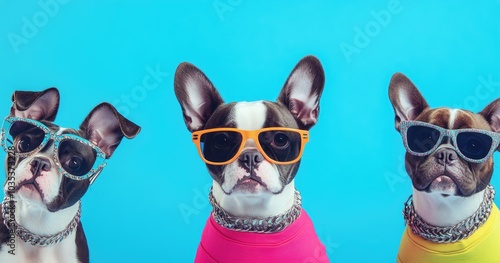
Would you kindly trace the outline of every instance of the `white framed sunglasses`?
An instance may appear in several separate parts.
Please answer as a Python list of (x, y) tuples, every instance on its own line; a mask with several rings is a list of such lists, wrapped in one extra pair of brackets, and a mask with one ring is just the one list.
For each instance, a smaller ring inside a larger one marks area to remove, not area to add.
[(494, 152), (497, 148), (500, 142), (500, 134), (495, 132), (478, 129), (457, 129), (453, 130), (447, 129), (428, 123), (417, 121), (402, 121), (400, 124), (400, 131), (406, 150), (411, 154), (417, 156), (427, 156), (434, 152), (440, 145), (444, 137), (449, 137), (457, 151), (458, 155), (468, 162), (477, 163), (481, 163), (487, 160)]
[(27, 157), (42, 150), (51, 139), (54, 143), (53, 151), (55, 162), (59, 171), (65, 176), (71, 179), (79, 181), (89, 179), (92, 184), (96, 177), (106, 165), (106, 156), (103, 151), (86, 139), (73, 134), (57, 134), (51, 131), (47, 126), (40, 122), (29, 118), (11, 117), (6, 117), (3, 122), (1, 129), (1, 146), (7, 152), (14, 152), (15, 155), (21, 157)]

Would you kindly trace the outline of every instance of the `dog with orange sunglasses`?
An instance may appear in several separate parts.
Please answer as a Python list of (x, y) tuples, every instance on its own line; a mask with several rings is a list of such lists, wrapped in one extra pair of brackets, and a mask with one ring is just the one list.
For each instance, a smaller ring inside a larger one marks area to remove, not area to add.
[(176, 96), (180, 103), (187, 128), (192, 132), (192, 139), (213, 180), (213, 185), (209, 195), (209, 199), (213, 209), (205, 227), (194, 262), (329, 262), (325, 248), (315, 233), (312, 221), (302, 208), (300, 194), (295, 188), (294, 179), (299, 167), (301, 157), (306, 143), (309, 139), (309, 130), (317, 121), (319, 113), (319, 103), (324, 85), (324, 72), (319, 60), (308, 55), (297, 64), (288, 78), (276, 102), (266, 101), (225, 103), (208, 78), (194, 65), (187, 63), (180, 64), (176, 71), (174, 87)]

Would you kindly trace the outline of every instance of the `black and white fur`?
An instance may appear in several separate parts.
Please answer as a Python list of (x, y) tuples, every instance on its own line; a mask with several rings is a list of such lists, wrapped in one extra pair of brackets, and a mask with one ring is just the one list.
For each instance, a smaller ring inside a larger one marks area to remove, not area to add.
[[(246, 130), (256, 130), (267, 127), (285, 127), (309, 130), (318, 121), (319, 111), (319, 103), (322, 93), (325, 79), (323, 69), (319, 61), (315, 57), (309, 56), (302, 59), (292, 71), (280, 93), (276, 102), (266, 101), (244, 102), (234, 102), (226, 104), (208, 78), (194, 65), (187, 63), (180, 64), (176, 71), (174, 87), (176, 95), (181, 105), (186, 125), (191, 132), (203, 129), (226, 127), (234, 127)], [(250, 139), (244, 144), (244, 149), (238, 159), (227, 165), (206, 165), (213, 180), (213, 194), (217, 202), (225, 211), (234, 216), (243, 217), (262, 218), (280, 214), (290, 209), (294, 201), (294, 181), (300, 162), (287, 165), (278, 165), (271, 163), (264, 159), (257, 149), (254, 141)]]
[[(25, 158), (18, 158), (15, 163), (15, 215), (17, 223), (36, 235), (50, 236), (64, 230), (74, 217), (78, 209), (78, 202), (86, 192), (90, 184), (88, 180), (76, 181), (63, 176), (58, 170), (54, 162), (53, 149), (54, 145), (51, 140), (41, 151)], [(107, 159), (111, 156), (123, 137), (132, 138), (138, 134), (141, 128), (120, 115), (113, 106), (107, 103), (103, 103), (94, 108), (85, 119), (78, 130), (63, 128), (52, 123), (56, 116), (59, 106), (59, 93), (57, 89), (52, 88), (41, 92), (28, 92), (16, 91), (13, 96), (13, 104), (10, 115), (38, 120), (46, 125), (54, 132), (58, 134), (70, 133), (78, 135), (89, 140), (105, 152)], [(14, 245), (16, 250), (9, 252), (12, 248), (5, 243), (9, 240), (9, 232), (0, 213), (0, 262), (19, 263), (37, 262), (56, 263), (89, 262), (89, 252), (84, 232), (80, 221), (76, 230), (60, 243), (45, 247), (32, 245), (23, 241), (16, 236)], [(7, 194), (7, 182), (3, 188)]]

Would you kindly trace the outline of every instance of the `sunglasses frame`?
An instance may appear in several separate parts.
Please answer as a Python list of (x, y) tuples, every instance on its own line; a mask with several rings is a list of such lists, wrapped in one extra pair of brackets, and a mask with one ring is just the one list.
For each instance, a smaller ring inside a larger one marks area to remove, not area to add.
[[(36, 153), (45, 147), (50, 140), (54, 140), (54, 147), (53, 151), (54, 157), (54, 161), (60, 173), (62, 173), (65, 177), (79, 181), (89, 179), (92, 184), (102, 170), (106, 165), (106, 155), (102, 150), (88, 140), (73, 134), (57, 134), (50, 130), (47, 126), (40, 122), (29, 118), (13, 117), (9, 116), (5, 118), (1, 127), (0, 142), (2, 148), (7, 152), (13, 151), (7, 145), (7, 137), (6, 135), (12, 127), (15, 122), (24, 122), (32, 125), (40, 129), (46, 133), (41, 143), (36, 148), (29, 152), (23, 153), (15, 152), (15, 155), (24, 158)], [(65, 170), (64, 169), (61, 164), (58, 155), (58, 150), (62, 140), (73, 140), (91, 147), (92, 149), (96, 151), (96, 159), (91, 169), (85, 174), (81, 176), (72, 175)]]
[[(439, 126), (419, 121), (401, 121), (400, 126), (400, 131), (403, 141), (405, 147), (408, 153), (417, 156), (426, 156), (432, 154), (441, 144), (444, 137), (446, 136), (450, 138), (457, 153), (460, 157), (469, 162), (476, 163), (482, 163), (492, 156), (492, 155), (497, 148), (500, 142), (500, 134), (492, 131), (477, 129), (470, 128), (466, 129), (454, 129), (452, 130), (443, 128)], [(458, 147), (457, 140), (458, 135), (464, 132), (472, 132), (479, 133), (487, 135), (492, 138), (492, 144), (487, 155), (480, 159), (472, 159), (464, 155)], [(428, 151), (422, 153), (414, 152), (408, 145), (408, 141), (407, 137), (408, 129), (414, 126), (422, 126), (432, 128), (437, 130), (440, 134), (440, 135), (434, 146)]]
[[(253, 139), (255, 142), (259, 151), (266, 160), (271, 163), (282, 165), (292, 164), (297, 162), (302, 156), (305, 145), (309, 140), (309, 131), (291, 128), (283, 127), (269, 127), (256, 130), (244, 130), (236, 128), (215, 128), (203, 130), (196, 131), (192, 133), (192, 140), (195, 144), (198, 150), (199, 155), (205, 163), (213, 165), (225, 165), (231, 163), (237, 159), (243, 150), (248, 139)], [(270, 158), (265, 152), (259, 142), (258, 135), (263, 132), (267, 132), (268, 131), (284, 131), (295, 132), (299, 133), (301, 140), (301, 147), (298, 156), (294, 159), (290, 161), (284, 162), (277, 161)], [(237, 132), (242, 136), (242, 140), (239, 147), (234, 156), (227, 161), (221, 162), (212, 162), (206, 159), (203, 154), (201, 147), (201, 136), (208, 133), (217, 132)]]

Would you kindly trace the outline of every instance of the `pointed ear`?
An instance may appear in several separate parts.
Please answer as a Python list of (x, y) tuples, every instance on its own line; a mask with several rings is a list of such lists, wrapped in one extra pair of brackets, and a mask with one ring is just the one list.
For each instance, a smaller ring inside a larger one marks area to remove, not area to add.
[(319, 103), (324, 87), (325, 77), (323, 69), (319, 60), (313, 56), (308, 56), (301, 59), (292, 71), (280, 93), (277, 101), (287, 107), (298, 121), (301, 129), (309, 129), (317, 122), (319, 114)]
[(191, 132), (202, 129), (205, 125), (207, 121), (218, 106), (224, 103), (224, 101), (210, 81), (200, 70), (190, 63), (181, 63), (178, 67), (175, 74), (174, 87), (176, 96), (181, 106), (185, 122), (188, 129)]
[(429, 108), (427, 103), (419, 91), (409, 79), (404, 75), (400, 73), (396, 73), (392, 76), (389, 88), (389, 96), (395, 112), (395, 125), (397, 130), (399, 131), (399, 126), (401, 121), (406, 120), (414, 120), (418, 116), (425, 110)]
[(101, 103), (92, 110), (80, 126), (80, 130), (84, 135), (84, 137), (97, 146), (106, 154), (106, 158), (109, 158), (118, 146), (124, 136), (129, 139), (133, 138), (140, 132), (141, 128), (121, 115), (110, 103)]
[(36, 120), (41, 120), (54, 121), (58, 111), (59, 104), (60, 98), (59, 91), (55, 88), (50, 88), (40, 92), (20, 91), (15, 91), (12, 97), (13, 104), (10, 112), (10, 116), (14, 116), (19, 117), (28, 118)]
[(490, 125), (493, 131), (499, 133), (500, 131), (500, 98), (494, 101), (487, 106), (478, 114), (482, 115), (485, 118)]

